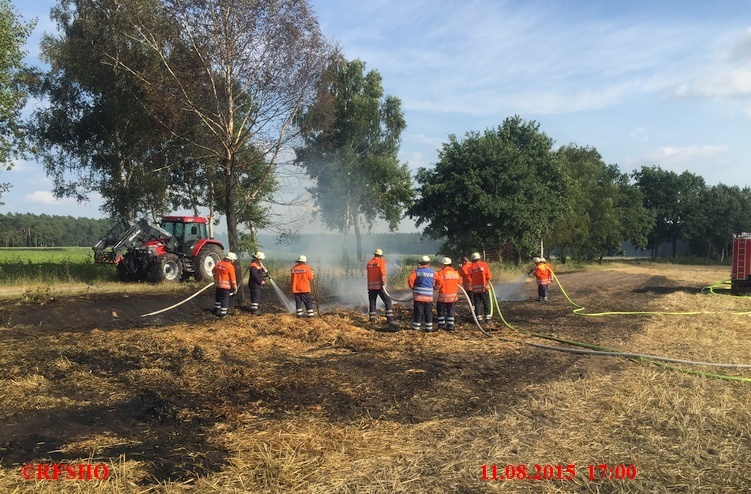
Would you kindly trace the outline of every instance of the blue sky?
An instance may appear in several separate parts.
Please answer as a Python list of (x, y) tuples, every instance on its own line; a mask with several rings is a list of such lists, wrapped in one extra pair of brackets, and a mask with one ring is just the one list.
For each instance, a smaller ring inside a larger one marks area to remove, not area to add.
[[(750, 186), (751, 132), (751, 1), (578, 1), (556, 0), (532, 1), (313, 0), (313, 6), (325, 35), (340, 45), (347, 59), (359, 58), (382, 75), (386, 93), (401, 98), (407, 124), (399, 158), (413, 169), (432, 166), (437, 160), (437, 151), (451, 134), (462, 137), (468, 132), (498, 127), (505, 118), (516, 115), (540, 123), (540, 130), (555, 140), (557, 146), (571, 143), (597, 148), (606, 163), (615, 164), (625, 173), (646, 165), (658, 165), (678, 173), (686, 171), (702, 176), (708, 184)], [(96, 199), (86, 206), (51, 198), (51, 185), (38, 163), (20, 161), (12, 171), (0, 171), (0, 182), (11, 182), (14, 188), (3, 196), (0, 212), (24, 212), (101, 217)], [(14, 2), (23, 19), (38, 18), (38, 25), (27, 47), (29, 63), (36, 64), (40, 34), (54, 30), (48, 14), (53, 1)]]

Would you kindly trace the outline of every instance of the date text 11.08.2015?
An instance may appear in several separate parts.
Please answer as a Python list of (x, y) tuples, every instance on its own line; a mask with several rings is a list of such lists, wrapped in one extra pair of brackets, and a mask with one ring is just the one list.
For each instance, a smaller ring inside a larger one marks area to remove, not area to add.
[(563, 465), (543, 464), (524, 464), (499, 466), (494, 464), (483, 464), (481, 468), (481, 476), (480, 480), (487, 481), (512, 480), (551, 480), (558, 481), (575, 480), (580, 469), (587, 479), (591, 481), (606, 480), (634, 480), (637, 475), (637, 466), (630, 464), (594, 464), (578, 467), (574, 464)]

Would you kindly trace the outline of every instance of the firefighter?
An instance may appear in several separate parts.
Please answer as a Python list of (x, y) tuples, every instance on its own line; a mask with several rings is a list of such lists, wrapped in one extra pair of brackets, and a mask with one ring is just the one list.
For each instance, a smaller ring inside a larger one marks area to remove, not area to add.
[(491, 318), (490, 291), (490, 282), (493, 278), (488, 264), (481, 260), (480, 252), (473, 252), (470, 257), (471, 263), (468, 269), (469, 273), (474, 307), (477, 318), (480, 321), (490, 322)]
[(427, 256), (422, 256), (418, 266), (411, 274), (408, 280), (409, 286), (413, 293), (413, 315), (412, 330), (420, 330), (422, 322), (425, 321), (425, 332), (434, 332), (432, 321), (433, 297), (434, 289), (440, 288), (440, 278), (437, 278), (435, 272), (430, 266), (430, 258)]
[(237, 291), (237, 284), (234, 263), (238, 258), (237, 254), (228, 251), (223, 260), (217, 263), (212, 270), (215, 286), (215, 302), (212, 312), (219, 317), (224, 317), (228, 314), (229, 300)]
[(380, 297), (385, 306), (385, 313), (387, 324), (393, 324), (393, 304), (391, 299), (385, 290), (386, 284), (386, 262), (383, 256), (383, 251), (380, 249), (375, 249), (374, 256), (366, 265), (368, 289), (369, 309), (369, 319), (370, 323), (375, 323), (376, 319), (376, 310), (377, 298)]
[(538, 297), (535, 301), (548, 302), (548, 287), (553, 280), (553, 271), (551, 266), (546, 261), (544, 257), (535, 257), (534, 260), (535, 266), (530, 270), (528, 274), (534, 273), (538, 288)]
[[(291, 270), (291, 289), (295, 299), (296, 309), (296, 314), (298, 318), (303, 318), (306, 314), (309, 318), (314, 316), (313, 301), (311, 295), (311, 283), (314, 277), (314, 273), (307, 264), (307, 259), (305, 255), (300, 255), (297, 260), (295, 265)], [(303, 310), (304, 306), (305, 312)]]
[(265, 279), (270, 278), (268, 270), (264, 266), (262, 262), (265, 258), (265, 254), (263, 252), (259, 251), (252, 255), (252, 258), (249, 269), (249, 279), (248, 286), (250, 293), (250, 313), (256, 315), (260, 314), (259, 309), (261, 294), (261, 288), (265, 286), (266, 282)]
[(462, 281), (462, 277), (459, 272), (452, 267), (452, 260), (445, 256), (441, 261), (441, 269), (436, 275), (440, 280), (440, 287), (438, 291), (437, 310), (438, 329), (444, 329), (450, 331), (454, 329), (455, 319), (455, 306), (457, 299), (457, 293), (459, 286)]
[(459, 272), (462, 278), (462, 285), (464, 289), (468, 294), (472, 293), (471, 286), (471, 279), (469, 271), (471, 264), (469, 258), (464, 255), (461, 259), (461, 265), (459, 269)]

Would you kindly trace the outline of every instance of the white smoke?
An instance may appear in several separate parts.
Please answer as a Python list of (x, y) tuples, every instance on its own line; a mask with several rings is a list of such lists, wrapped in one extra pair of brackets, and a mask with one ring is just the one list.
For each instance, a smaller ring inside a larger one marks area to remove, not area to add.
[(524, 292), (524, 285), (527, 278), (527, 274), (523, 274), (514, 281), (501, 283), (494, 283), (493, 287), (495, 291), (496, 297), (499, 301), (515, 301), (526, 300), (530, 297)]

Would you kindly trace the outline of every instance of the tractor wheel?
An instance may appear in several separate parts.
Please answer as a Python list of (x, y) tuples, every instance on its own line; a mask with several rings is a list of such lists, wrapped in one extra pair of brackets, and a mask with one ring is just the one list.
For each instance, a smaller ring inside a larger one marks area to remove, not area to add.
[(182, 277), (182, 263), (176, 254), (166, 254), (158, 258), (152, 267), (150, 281), (155, 283), (166, 282), (170, 283), (180, 281)]
[(196, 268), (195, 277), (197, 281), (203, 281), (207, 282), (213, 280), (213, 269), (222, 258), (223, 254), (222, 249), (218, 246), (214, 244), (209, 244), (204, 246), (197, 256), (196, 259)]

